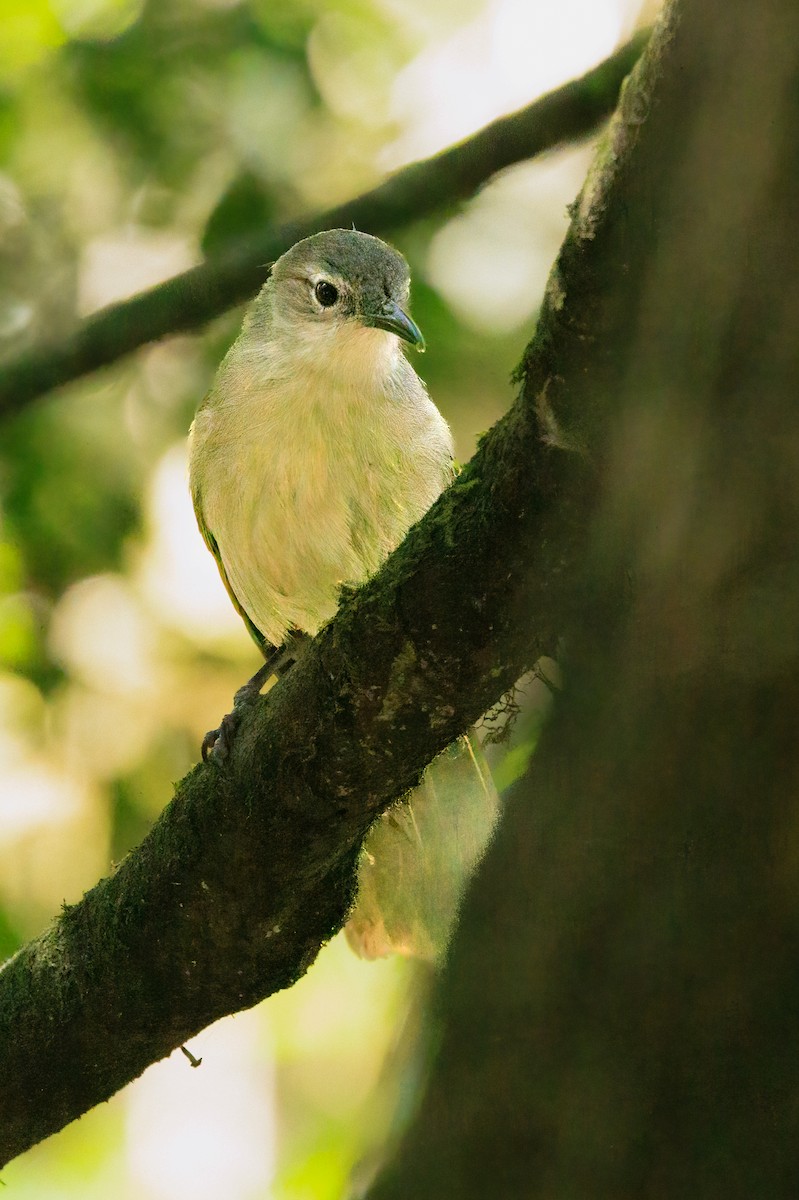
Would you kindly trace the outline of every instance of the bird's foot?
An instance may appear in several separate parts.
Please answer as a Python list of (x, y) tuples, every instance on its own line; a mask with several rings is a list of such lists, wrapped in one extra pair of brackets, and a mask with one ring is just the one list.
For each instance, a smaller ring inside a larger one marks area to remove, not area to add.
[(208, 762), (210, 758), (217, 762), (222, 762), (228, 757), (241, 717), (241, 710), (235, 708), (224, 716), (218, 728), (208, 731), (203, 738), (201, 749), (203, 762)]
[(221, 763), (228, 757), (244, 710), (254, 704), (260, 694), (263, 684), (273, 671), (271, 658), (256, 674), (235, 693), (233, 709), (224, 716), (219, 727), (206, 733), (202, 743), (202, 758), (207, 762), (210, 757)]
[(229, 756), (243, 712), (256, 702), (266, 681), (273, 675), (282, 675), (296, 660), (305, 643), (310, 640), (301, 634), (293, 634), (285, 645), (271, 653), (259, 670), (235, 693), (233, 710), (224, 716), (219, 727), (205, 734), (201, 747), (203, 762), (211, 760), (221, 764)]

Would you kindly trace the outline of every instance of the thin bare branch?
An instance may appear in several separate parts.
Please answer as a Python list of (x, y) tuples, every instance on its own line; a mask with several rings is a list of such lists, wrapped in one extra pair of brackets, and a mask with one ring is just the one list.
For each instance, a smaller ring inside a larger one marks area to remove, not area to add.
[(642, 32), (592, 71), (541, 98), (519, 112), (497, 120), (463, 142), (427, 160), (405, 168), (373, 190), (332, 209), (264, 230), (260, 235), (232, 243), (225, 252), (130, 299), (105, 308), (85, 321), (61, 344), (35, 346), (0, 369), (0, 416), (12, 414), (36, 397), (117, 360), (145, 344), (178, 332), (195, 329), (252, 296), (265, 280), (265, 267), (299, 239), (323, 228), (356, 226), (376, 234), (383, 234), (469, 197), (498, 171), (561, 144), (589, 136), (614, 109), (621, 83), (639, 56), (648, 35)]

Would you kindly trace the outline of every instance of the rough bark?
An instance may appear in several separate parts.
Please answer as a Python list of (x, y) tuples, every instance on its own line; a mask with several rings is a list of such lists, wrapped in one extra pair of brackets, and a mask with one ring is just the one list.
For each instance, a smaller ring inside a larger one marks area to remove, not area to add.
[(177, 332), (194, 329), (252, 296), (265, 280), (265, 267), (298, 240), (322, 229), (354, 225), (380, 235), (464, 200), (500, 170), (557, 146), (592, 134), (614, 109), (621, 83), (639, 55), (648, 35), (641, 33), (592, 71), (549, 94), (516, 113), (496, 121), (463, 142), (430, 159), (405, 168), (372, 191), (336, 207), (235, 242), (205, 262), (126, 301), (109, 306), (86, 320), (64, 344), (36, 347), (3, 365), (0, 375), (0, 416), (13, 413), (37, 396), (113, 362), (146, 343)]
[(474, 460), (373, 582), (354, 596), (300, 664), (272, 693), (242, 730), (226, 770), (198, 766), (183, 782), (148, 838), (107, 878), (0, 972), (0, 1156), (4, 1162), (109, 1095), (207, 1024), (292, 983), (310, 964), (322, 943), (340, 926), (350, 903), (358, 845), (372, 818), (416, 781), (426, 763), (487, 708), (537, 656), (554, 649), (568, 614), (580, 603), (580, 550), (594, 483), (585, 457), (548, 444), (548, 417), (537, 401), (556, 361), (561, 379), (573, 378), (575, 412), (585, 396), (581, 327), (591, 319), (591, 254), (572, 253), (585, 236), (576, 223), (568, 241), (562, 281), (577, 297), (566, 313), (551, 294), (538, 334), (542, 366), (507, 417), (487, 436)]
[(428, 761), (481, 715), (539, 653), (552, 649), (569, 606), (583, 518), (580, 460), (542, 445), (531, 406), (520, 403), (487, 440), (474, 462), (374, 580), (356, 595), (242, 727), (226, 767), (198, 766), (186, 777), (148, 837), (104, 880), (0, 970), (0, 1160), (5, 1161), (108, 1096), (213, 1020), (254, 1003), (297, 980), (344, 918), (351, 899), (358, 846), (372, 818), (413, 784)]
[[(226, 770), (199, 766), (184, 780), (152, 832), (118, 869), (5, 966), (0, 978), (0, 1157), (4, 1162), (108, 1096), (207, 1024), (291, 984), (308, 966), (326, 939), (341, 925), (350, 904), (358, 846), (372, 818), (412, 785), (430, 759), (488, 708), (535, 658), (554, 649), (567, 615), (580, 600), (580, 548), (592, 491), (592, 473), (583, 456), (547, 444), (536, 408), (536, 388), (529, 384), (521, 399), (485, 439), (473, 461), (375, 579), (351, 599), (302, 660), (244, 725)], [(565, 375), (581, 349), (579, 332), (550, 301), (538, 335)], [(571, 283), (579, 297), (587, 265), (576, 255)]]
[[(554, 648), (565, 615), (580, 598), (576, 581), (585, 516), (590, 504), (591, 474), (582, 458), (544, 443), (532, 396), (528, 392), (486, 438), (474, 459), (373, 581), (353, 595), (299, 663), (244, 722), (226, 767), (198, 766), (189, 774), (143, 844), (39, 938), (22, 949), (0, 973), (0, 1159), (4, 1162), (105, 1098), (216, 1018), (256, 1003), (301, 976), (327, 938), (341, 926), (351, 900), (358, 846), (373, 817), (414, 784), (430, 759), (480, 716), (537, 656)], [(563, 367), (574, 338), (564, 329)]]
[[(438, 1055), (417, 1118), (369, 1200), (438, 1197), (697, 1197), (729, 1200), (795, 1196), (799, 1114), (796, 1098), (797, 1021), (799, 706), (799, 474), (799, 257), (796, 250), (796, 182), (799, 177), (799, 13), (793, 0), (683, 0), (670, 6), (671, 35), (655, 34), (663, 55), (649, 54), (629, 83), (622, 106), (643, 117), (621, 188), (608, 194), (589, 252), (598, 288), (582, 361), (594, 378), (586, 421), (597, 430), (599, 490), (589, 545), (585, 604), (569, 628), (564, 693), (467, 903), (436, 1002)], [(571, 374), (547, 392), (556, 412), (573, 395)], [(569, 255), (561, 262), (564, 310), (572, 312)], [(541, 346), (529, 353), (527, 387), (538, 377)], [(602, 212), (591, 188), (576, 213)], [(640, 84), (654, 67), (658, 76), (652, 92)]]

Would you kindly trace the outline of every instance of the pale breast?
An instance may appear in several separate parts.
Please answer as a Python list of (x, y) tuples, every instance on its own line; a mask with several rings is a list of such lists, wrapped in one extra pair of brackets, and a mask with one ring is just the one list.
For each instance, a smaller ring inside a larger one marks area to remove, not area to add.
[(299, 383), (287, 389), (230, 407), (202, 409), (195, 423), (192, 442), (192, 487), (199, 493), (203, 519), (216, 540), (231, 589), (254, 624), (273, 645), (280, 645), (291, 627), (314, 633), (336, 612), (341, 584), (358, 584), (374, 572), (439, 494), (450, 478), (452, 451), (450, 431), (409, 366), (412, 385), (404, 374), (399, 398), (397, 388), (371, 396), (342, 394), (330, 388), (312, 402)]

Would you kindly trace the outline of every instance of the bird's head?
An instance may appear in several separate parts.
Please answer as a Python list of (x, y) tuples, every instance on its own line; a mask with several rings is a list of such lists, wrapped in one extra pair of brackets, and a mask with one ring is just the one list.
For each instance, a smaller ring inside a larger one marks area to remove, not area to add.
[(407, 312), (410, 278), (407, 262), (397, 251), (378, 238), (353, 230), (329, 230), (300, 241), (275, 262), (269, 279), (253, 309), (249, 326), (264, 324), (263, 333), (276, 346), (296, 357), (328, 356), (342, 364), (357, 358), (387, 359), (399, 353), (398, 338), (423, 351), (424, 337)]

